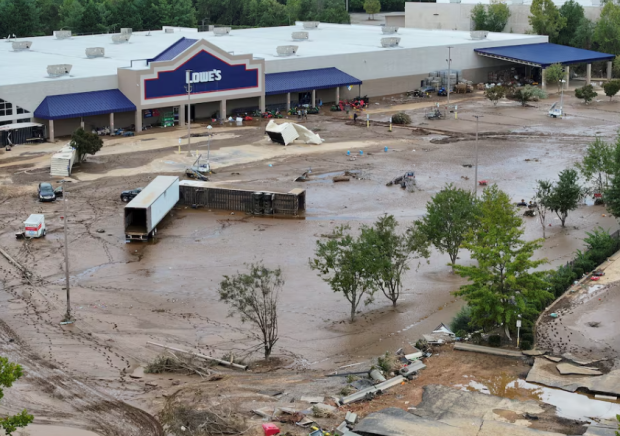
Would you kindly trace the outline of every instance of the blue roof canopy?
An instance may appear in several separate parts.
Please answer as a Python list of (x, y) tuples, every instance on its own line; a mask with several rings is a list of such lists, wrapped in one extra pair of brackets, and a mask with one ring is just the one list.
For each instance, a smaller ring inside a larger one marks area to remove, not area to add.
[(475, 49), (476, 54), (488, 57), (545, 68), (556, 63), (567, 65), (578, 63), (589, 63), (597, 61), (613, 60), (615, 56), (610, 54), (549, 43), (531, 44)]
[(265, 79), (266, 95), (272, 95), (292, 92), (309, 91), (315, 89), (326, 89), (349, 85), (360, 85), (362, 81), (336, 68), (321, 68), (323, 69), (306, 70), (278, 73), (266, 74)]
[(51, 96), (47, 96), (34, 112), (34, 116), (38, 118), (50, 120), (62, 119), (97, 115), (121, 112), (136, 111), (135, 105), (118, 89), (109, 90), (86, 92)]
[(195, 39), (190, 39), (183, 37), (167, 48), (155, 57), (146, 61), (150, 62), (157, 62), (168, 61), (173, 59), (190, 47), (199, 40)]

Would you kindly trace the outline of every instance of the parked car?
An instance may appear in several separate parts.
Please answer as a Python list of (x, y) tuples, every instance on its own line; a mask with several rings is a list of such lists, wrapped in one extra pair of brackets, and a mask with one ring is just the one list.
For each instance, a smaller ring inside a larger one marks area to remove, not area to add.
[(143, 189), (144, 188), (135, 188), (137, 189), (123, 191), (120, 197), (123, 202), (128, 202), (130, 201), (138, 195)]
[(54, 190), (51, 184), (46, 182), (43, 182), (38, 185), (38, 193), (39, 201), (43, 202), (46, 201), (55, 201), (56, 197)]

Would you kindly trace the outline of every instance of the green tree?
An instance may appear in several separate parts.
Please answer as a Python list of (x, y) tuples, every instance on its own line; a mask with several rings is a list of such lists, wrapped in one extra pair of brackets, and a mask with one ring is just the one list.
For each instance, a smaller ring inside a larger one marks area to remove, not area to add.
[(604, 197), (607, 211), (615, 217), (620, 219), (620, 134), (619, 134), (613, 147), (613, 162), (612, 160), (613, 173), (609, 187), (604, 193)]
[(583, 87), (575, 89), (575, 94), (576, 98), (581, 99), (583, 99), (586, 105), (590, 103), (598, 94), (598, 93), (594, 91), (593, 85), (589, 84), (590, 85), (584, 85)]
[(597, 136), (594, 141), (589, 144), (584, 154), (582, 161), (575, 165), (585, 180), (594, 184), (594, 191), (597, 193), (603, 193), (608, 187), (610, 178), (612, 177), (614, 172), (613, 149), (612, 145)]
[(196, 27), (196, 12), (192, 4), (192, 0), (175, 0), (172, 2), (171, 13), (173, 18), (172, 23), (173, 26), (184, 27)]
[(82, 21), (82, 17), (84, 13), (84, 8), (79, 0), (64, 0), (62, 5), (60, 8), (61, 24), (64, 29), (71, 30), (73, 34), (80, 33), (81, 29)]
[(362, 227), (361, 242), (373, 250), (372, 257), (375, 263), (373, 278), (376, 285), (392, 303), (395, 308), (402, 288), (402, 274), (410, 269), (409, 262), (414, 259), (427, 259), (430, 255), (428, 248), (428, 243), (424, 235), (419, 231), (415, 225), (408, 229), (402, 235), (396, 231), (398, 224), (393, 215), (384, 215), (377, 220), (372, 227)]
[(561, 80), (564, 80), (566, 75), (564, 68), (561, 63), (557, 63), (551, 65), (544, 70), (544, 74), (545, 80), (548, 85), (557, 85), (558, 91), (559, 93), (563, 84)]
[(355, 238), (347, 233), (349, 226), (340, 226), (334, 232), (333, 237), (326, 242), (318, 240), (314, 259), (310, 259), (310, 267), (317, 271), (324, 281), (329, 284), (334, 292), (341, 292), (350, 304), (350, 321), (354, 322), (357, 309), (363, 298), (366, 297), (366, 304), (372, 303), (373, 295), (376, 289), (373, 278), (374, 270), (376, 266), (372, 257), (373, 252), (372, 247), (367, 246), (359, 237)]
[(541, 199), (542, 204), (557, 215), (560, 220), (563, 228), (565, 226), (565, 222), (569, 212), (576, 209), (582, 196), (583, 189), (578, 182), (578, 174), (576, 170), (572, 169), (567, 169), (559, 172), (559, 180), (553, 185), (549, 194), (546, 198)]
[(169, 26), (173, 24), (172, 23), (174, 18), (172, 15), (172, 6), (169, 0), (158, 0), (157, 4), (154, 9), (157, 11), (158, 19), (159, 23), (163, 26), (165, 25)]
[(337, 0), (323, 0), (322, 5), (323, 7), (318, 16), (318, 21), (329, 23), (350, 24), (350, 15), (346, 12), (344, 2)]
[(487, 20), (487, 13), (486, 9), (484, 5), (478, 2), (472, 9), (470, 17), (471, 17), (473, 24), (473, 30), (477, 31), (484, 30), (489, 30), (486, 28)]
[(436, 247), (440, 252), (448, 254), (453, 268), (457, 259), (459, 250), (467, 232), (476, 226), (477, 220), (477, 202), (475, 197), (472, 193), (449, 184), (435, 195), (426, 205), (426, 214), (417, 224), (430, 243)]
[(545, 260), (532, 260), (535, 250), (541, 247), (540, 240), (527, 242), (522, 239), (523, 233), (522, 222), (507, 194), (492, 185), (484, 190), (481, 201), (478, 226), (469, 232), (463, 244), (471, 253), (472, 259), (476, 261), (476, 265), (470, 266), (456, 265), (455, 269), (458, 274), (468, 279), (469, 283), (461, 287), (455, 294), (463, 297), (471, 308), (471, 322), (486, 327), (504, 324), (506, 335), (510, 338), (508, 327), (514, 325), (519, 315), (531, 317), (538, 313), (544, 303), (553, 298), (552, 294), (546, 290), (548, 285), (545, 272), (530, 272), (547, 261)]
[(61, 26), (60, 8), (63, 0), (37, 0), (37, 9), (40, 15), (40, 33), (44, 35), (51, 35), (54, 30), (59, 30)]
[(267, 268), (260, 263), (247, 265), (249, 273), (238, 273), (232, 276), (224, 276), (219, 288), (220, 301), (227, 303), (230, 307), (229, 316), (239, 315), (242, 322), (251, 322), (260, 330), (265, 359), (269, 358), (273, 348), (279, 338), (278, 333), (278, 303), (279, 295), (285, 283), (280, 268), (273, 270)]
[(374, 14), (376, 14), (380, 12), (381, 8), (381, 4), (379, 0), (365, 0), (364, 5), (364, 11), (372, 17), (368, 19), (370, 19), (374, 20)]
[(595, 23), (588, 19), (584, 17), (582, 18), (577, 26), (573, 35), (573, 39), (571, 40), (570, 45), (576, 47), (586, 49), (591, 49), (593, 44), (594, 35)]
[(79, 28), (79, 33), (94, 33), (100, 30), (101, 18), (99, 12), (99, 7), (97, 3), (93, 0), (89, 0), (85, 5), (84, 10)]
[(612, 1), (606, 1), (601, 13), (600, 18), (596, 24), (594, 29), (593, 40), (597, 45), (599, 51), (617, 55), (620, 54), (620, 4)]
[(557, 43), (563, 45), (571, 45), (575, 37), (575, 33), (584, 17), (584, 10), (582, 6), (574, 0), (569, 0), (562, 5), (559, 9), (560, 15), (566, 19), (566, 23), (564, 27), (560, 29), (556, 40)]
[[(23, 373), (23, 370), (21, 366), (17, 364), (9, 362), (7, 358), (3, 357), (0, 357), (0, 400), (4, 397), (4, 388), (10, 388), (15, 381), (22, 377)], [(5, 434), (10, 436), (19, 428), (23, 428), (33, 422), (34, 417), (28, 414), (26, 410), (24, 410), (20, 413), (15, 415), (0, 418), (0, 426), (4, 431)]]
[(257, 24), (261, 27), (271, 27), (284, 25), (288, 24), (288, 15), (286, 6), (274, 0), (262, 0), (260, 4), (261, 16), (259, 21)]
[(491, 0), (491, 3), (487, 7), (487, 12), (486, 29), (482, 30), (487, 30), (493, 32), (502, 32), (506, 25), (511, 14), (508, 5), (502, 1), (498, 0)]
[(143, 29), (148, 30), (160, 30), (162, 26), (160, 19), (158, 8), (158, 0), (138, 0), (139, 9), (141, 12), (142, 23)]
[(81, 128), (76, 129), (72, 135), (70, 145), (76, 149), (77, 157), (77, 162), (82, 162), (86, 154), (94, 155), (101, 149), (103, 142), (99, 136), (95, 133), (87, 132)]
[(537, 99), (543, 99), (547, 98), (546, 92), (540, 88), (530, 85), (524, 85), (526, 86), (517, 89), (514, 93), (514, 98), (522, 104), (522, 106), (526, 106), (528, 102)]
[(546, 237), (546, 220), (547, 214), (549, 210), (547, 207), (547, 200), (550, 196), (552, 191), (552, 182), (545, 180), (541, 180), (537, 181), (538, 187), (534, 199), (536, 205), (536, 209), (539, 222), (542, 228), (543, 239), (547, 238)]
[(620, 80), (618, 79), (614, 79), (603, 84), (603, 88), (605, 93), (609, 98), (610, 96), (610, 101), (612, 100), (613, 96), (615, 96), (620, 90)]
[(562, 16), (552, 0), (533, 0), (530, 9), (529, 23), (532, 27), (535, 33), (539, 35), (547, 35), (552, 42), (554, 42), (558, 36), (560, 31), (566, 26), (566, 18)]
[(130, 28), (135, 31), (143, 29), (141, 16), (141, 12), (138, 8), (138, 3), (134, 0), (114, 0), (111, 4), (111, 23), (113, 23), (113, 30), (118, 33), (121, 28)]
[(506, 95), (506, 91), (505, 87), (497, 85), (497, 86), (492, 87), (485, 90), (485, 97), (491, 101), (494, 105), (495, 106), (498, 104), (499, 100), (505, 97)]
[(25, 37), (38, 35), (40, 33), (39, 26), (40, 28), (39, 20), (40, 12), (35, 0), (2, 0), (0, 3), (0, 33), (4, 37), (10, 34), (14, 34), (18, 37)]

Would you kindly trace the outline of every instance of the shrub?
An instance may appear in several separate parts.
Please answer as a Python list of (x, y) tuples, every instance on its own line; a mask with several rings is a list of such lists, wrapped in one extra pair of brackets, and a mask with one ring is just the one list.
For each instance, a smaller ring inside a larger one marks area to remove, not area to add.
[(454, 334), (459, 338), (465, 338), (467, 336), (467, 332), (464, 330), (459, 330)]
[(482, 337), (481, 333), (477, 332), (479, 333), (473, 333), (472, 336), (472, 343), (478, 345), (482, 343)]
[(410, 124), (411, 120), (410, 116), (404, 113), (398, 113), (392, 116), (392, 123), (395, 124)]
[(388, 374), (393, 371), (398, 370), (400, 366), (398, 358), (393, 354), (386, 352), (384, 356), (378, 357), (377, 362), (377, 367), (381, 370), (386, 374)]
[(527, 102), (534, 100), (544, 99), (548, 97), (545, 91), (541, 89), (534, 86), (528, 85), (524, 86), (515, 90), (514, 94), (514, 98), (520, 102), (521, 102), (522, 106), (526, 106)]
[(485, 93), (485, 97), (489, 100), (495, 105), (497, 105), (498, 101), (506, 96), (506, 88), (503, 87), (498, 85), (490, 88), (486, 89)]
[(532, 342), (526, 340), (522, 340), (519, 345), (521, 350), (530, 350), (532, 347)]
[(474, 325), (471, 324), (471, 310), (470, 306), (466, 305), (461, 308), (461, 309), (455, 316), (450, 323), (450, 327), (453, 332), (464, 331), (467, 333), (472, 333), (472, 332), (480, 329), (480, 326)]
[(610, 97), (610, 101), (612, 100), (613, 96), (617, 94), (620, 90), (620, 80), (617, 79), (606, 82), (603, 86), (603, 88), (606, 95)]
[(488, 339), (489, 346), (494, 347), (500, 347), (501, 345), (501, 336), (499, 335), (490, 335)]
[(593, 85), (589, 84), (584, 86), (580, 88), (575, 89), (575, 94), (576, 98), (584, 100), (585, 104), (589, 104), (598, 94), (594, 90)]

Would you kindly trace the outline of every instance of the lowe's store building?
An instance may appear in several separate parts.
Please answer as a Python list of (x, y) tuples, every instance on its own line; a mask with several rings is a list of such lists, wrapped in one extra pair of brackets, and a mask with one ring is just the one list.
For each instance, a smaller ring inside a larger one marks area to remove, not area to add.
[[(49, 140), (69, 134), (81, 125), (88, 129), (98, 127), (135, 128), (136, 132), (167, 119), (184, 126), (189, 115), (192, 119), (221, 118), (235, 112), (278, 107), (282, 109), (300, 102), (315, 105), (363, 95), (376, 96), (393, 94), (417, 88), (429, 72), (447, 69), (448, 47), (451, 47), (452, 68), (461, 70), (464, 79), (486, 83), (489, 71), (516, 63), (542, 69), (554, 62), (569, 64), (614, 59), (610, 55), (548, 44), (546, 36), (493, 33), (482, 35), (459, 31), (382, 28), (378, 26), (297, 23), (293, 26), (239, 30), (220, 28), (198, 33), (196, 29), (165, 27), (160, 31), (131, 33), (131, 28), (114, 35), (71, 36), (68, 31), (57, 31), (54, 36), (9, 40), (0, 44), (0, 126), (28, 122), (43, 123)], [(191, 114), (186, 114), (188, 98), (191, 102)]]

